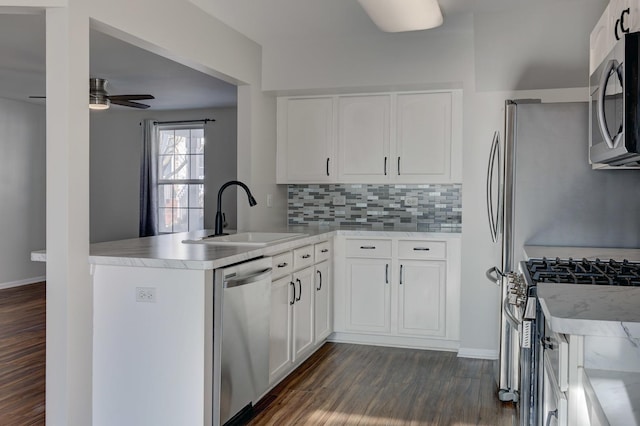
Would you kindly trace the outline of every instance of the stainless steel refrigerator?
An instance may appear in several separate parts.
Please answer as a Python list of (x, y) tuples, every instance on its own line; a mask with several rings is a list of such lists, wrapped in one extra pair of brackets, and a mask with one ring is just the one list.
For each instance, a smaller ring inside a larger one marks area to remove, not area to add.
[(498, 396), (503, 401), (517, 401), (521, 398), (518, 335), (510, 314), (503, 307), (507, 298), (504, 274), (517, 269), (519, 262), (524, 259), (523, 245), (614, 247), (640, 247), (640, 170), (592, 170), (588, 160), (589, 114), (588, 103), (543, 103), (535, 100), (509, 101), (505, 105), (505, 132), (496, 132), (491, 146), (487, 174), (487, 205), (490, 233), (494, 246), (494, 265), (486, 272), (489, 279), (502, 287), (500, 352), (498, 382)]

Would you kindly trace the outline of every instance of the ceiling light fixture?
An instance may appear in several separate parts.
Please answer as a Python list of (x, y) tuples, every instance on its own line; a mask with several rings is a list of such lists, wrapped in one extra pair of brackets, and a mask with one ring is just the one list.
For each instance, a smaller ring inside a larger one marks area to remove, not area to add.
[(91, 78), (90, 81), (89, 108), (92, 110), (104, 110), (109, 109), (110, 103), (106, 89), (107, 80), (96, 78)]
[(100, 98), (90, 95), (89, 100), (89, 108), (92, 110), (104, 110), (109, 109), (110, 105), (110, 103), (109, 99), (104, 98)]
[(360, 4), (372, 20), (382, 31), (389, 32), (398, 32), (422, 30), (440, 26), (443, 22), (443, 17), (437, 0), (358, 0)]

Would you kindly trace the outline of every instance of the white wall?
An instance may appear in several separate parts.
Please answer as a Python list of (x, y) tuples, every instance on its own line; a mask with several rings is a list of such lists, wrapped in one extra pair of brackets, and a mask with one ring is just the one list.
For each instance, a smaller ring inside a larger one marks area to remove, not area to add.
[[(149, 118), (161, 121), (189, 120), (211, 118), (217, 121), (205, 124), (206, 145), (205, 150), (205, 227), (213, 229), (216, 208), (217, 192), (221, 184), (236, 177), (237, 145), (237, 126), (236, 107), (177, 111), (167, 111), (111, 110), (91, 112), (91, 153), (90, 234), (91, 242), (107, 241), (138, 237), (140, 172), (142, 137), (141, 120)], [(223, 209), (231, 229), (236, 227), (236, 201), (234, 188), (228, 188), (223, 197)]]
[(586, 89), (577, 89), (530, 92), (514, 92), (519, 89), (581, 88), (588, 86), (588, 40), (590, 32), (607, 3), (603, 0), (568, 0), (544, 5), (534, 3), (493, 14), (463, 15), (454, 18), (446, 17), (446, 25), (438, 29), (404, 34), (381, 34), (366, 39), (284, 40), (271, 42), (263, 47), (263, 88), (279, 94), (325, 93), (339, 91), (393, 90), (448, 87), (463, 88), (464, 107), (463, 144), (463, 203), (461, 356), (497, 357), (498, 337), (499, 290), (485, 278), (485, 271), (495, 263), (486, 220), (485, 195), (486, 164), (493, 131), (503, 129), (503, 100), (513, 97), (544, 96), (549, 99), (586, 100)]
[(35, 282), (43, 280), (45, 273), (45, 265), (30, 261), (30, 251), (45, 249), (46, 194), (45, 165), (46, 152), (45, 141), (46, 120), (44, 107), (29, 103), (10, 100), (0, 98), (0, 218), (2, 222), (0, 226), (0, 288)]
[[(47, 9), (47, 282), (47, 425), (91, 425), (92, 317), (92, 291), (87, 258), (89, 254), (89, 195), (90, 191), (89, 114), (86, 105), (89, 71), (89, 25), (134, 44), (234, 84), (244, 85), (238, 91), (249, 95), (238, 97), (238, 152), (247, 153), (275, 150), (275, 99), (261, 93), (261, 47), (209, 15), (188, 0), (164, 0), (160, 3), (154, 0), (112, 0), (107, 2), (95, 0), (0, 0), (0, 6), (54, 7)], [(286, 223), (286, 217), (259, 210), (253, 211), (239, 204), (239, 227), (270, 222)], [(273, 182), (260, 183), (275, 188), (275, 161), (254, 175), (258, 179), (274, 176)], [(253, 176), (245, 172), (241, 165), (260, 161), (250, 157), (243, 157), (238, 159), (238, 178)], [(276, 192), (275, 205), (286, 206), (284, 192)], [(251, 187), (254, 182), (244, 180)]]

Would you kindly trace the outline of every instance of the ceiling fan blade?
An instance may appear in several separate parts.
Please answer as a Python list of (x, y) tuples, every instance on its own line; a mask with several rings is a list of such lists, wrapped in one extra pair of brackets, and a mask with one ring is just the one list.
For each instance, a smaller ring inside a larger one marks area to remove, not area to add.
[(155, 99), (155, 97), (151, 95), (147, 94), (130, 94), (128, 95), (108, 95), (109, 99), (113, 101), (114, 100), (122, 100), (126, 101), (133, 100), (148, 100)]
[(146, 109), (150, 107), (151, 106), (147, 105), (141, 103), (124, 100), (110, 98), (111, 103), (124, 106), (141, 109)]
[(30, 99), (46, 99), (46, 96), (29, 96)]

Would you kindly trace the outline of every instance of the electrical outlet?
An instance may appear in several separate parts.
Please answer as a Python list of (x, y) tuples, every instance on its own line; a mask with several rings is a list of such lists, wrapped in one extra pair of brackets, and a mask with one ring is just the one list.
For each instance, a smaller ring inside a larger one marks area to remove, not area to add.
[(272, 194), (267, 194), (266, 197), (266, 206), (269, 208), (271, 208), (273, 204), (273, 198)]
[(418, 197), (411, 197), (407, 196), (409, 197), (405, 197), (405, 205), (408, 206), (417, 206), (418, 204)]
[(136, 302), (143, 302), (156, 303), (156, 289), (153, 287), (136, 287)]
[(332, 202), (334, 206), (344, 206), (346, 203), (346, 197), (344, 196), (334, 196)]

